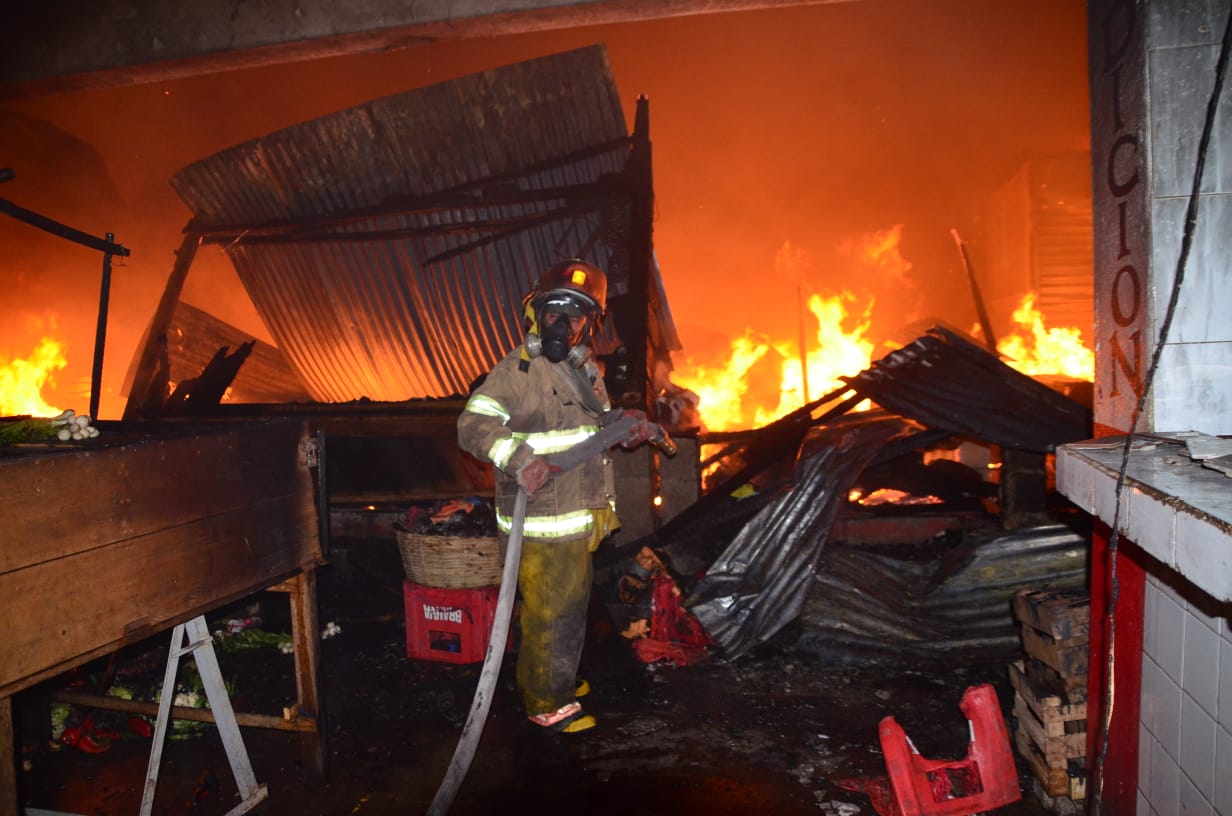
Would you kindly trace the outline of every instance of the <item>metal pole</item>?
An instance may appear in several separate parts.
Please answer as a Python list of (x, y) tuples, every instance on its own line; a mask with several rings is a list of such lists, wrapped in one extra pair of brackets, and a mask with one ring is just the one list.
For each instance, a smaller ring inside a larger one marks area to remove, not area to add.
[[(101, 394), (101, 383), (109, 302), (109, 293), (111, 273), (111, 252), (104, 252), (103, 257), (98, 317), (97, 321), (91, 382), (91, 391), (89, 413), (97, 421)], [(114, 242), (114, 234), (109, 232), (105, 234), (105, 242), (111, 246)]]
[(961, 256), (973, 297), (982, 331), (985, 336), (985, 343), (990, 353), (996, 356), (998, 355), (997, 344), (989, 316), (976, 279), (967, 251), (966, 246), (956, 229), (951, 229), (951, 233), (955, 241)]

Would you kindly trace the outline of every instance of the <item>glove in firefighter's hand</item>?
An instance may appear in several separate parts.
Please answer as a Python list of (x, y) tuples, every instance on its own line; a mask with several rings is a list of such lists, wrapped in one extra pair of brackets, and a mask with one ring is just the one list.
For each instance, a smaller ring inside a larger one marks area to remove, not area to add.
[(552, 469), (545, 458), (538, 456), (534, 456), (519, 468), (515, 474), (517, 482), (526, 492), (528, 496), (532, 496), (547, 483), (552, 473)]
[(657, 427), (647, 419), (646, 414), (639, 410), (627, 410), (623, 412), (625, 418), (631, 418), (637, 420), (625, 438), (620, 442), (622, 448), (629, 449), (635, 448), (656, 436), (657, 432)]

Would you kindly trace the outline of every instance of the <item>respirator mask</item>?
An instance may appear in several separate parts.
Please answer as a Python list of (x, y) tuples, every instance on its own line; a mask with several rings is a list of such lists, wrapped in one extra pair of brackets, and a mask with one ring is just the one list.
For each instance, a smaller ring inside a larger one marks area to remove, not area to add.
[(589, 319), (589, 308), (581, 303), (579, 299), (566, 293), (554, 294), (545, 297), (537, 306), (536, 314), (537, 334), (528, 337), (528, 349), (534, 357), (540, 354), (553, 363), (567, 361), (576, 368), (582, 365), (589, 356), (589, 348), (585, 343)]

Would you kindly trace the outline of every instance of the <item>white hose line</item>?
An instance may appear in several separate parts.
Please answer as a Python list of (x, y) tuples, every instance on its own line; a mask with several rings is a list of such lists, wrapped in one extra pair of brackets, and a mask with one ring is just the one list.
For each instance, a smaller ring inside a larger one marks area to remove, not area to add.
[(470, 711), (449, 766), (429, 809), (429, 816), (444, 816), (449, 810), (468, 771), (482, 733), (505, 651), (516, 590), (522, 544), (522, 535), (528, 499), (525, 489), (519, 488), (515, 502), (495, 615), (477, 687)]

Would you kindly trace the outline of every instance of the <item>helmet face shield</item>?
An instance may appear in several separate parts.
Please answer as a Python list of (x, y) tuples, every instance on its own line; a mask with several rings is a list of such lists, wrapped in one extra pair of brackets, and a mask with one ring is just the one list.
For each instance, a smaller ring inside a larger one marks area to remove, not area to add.
[(540, 299), (539, 310), (543, 314), (554, 312), (567, 315), (571, 317), (587, 317), (595, 308), (593, 303), (572, 292), (549, 292)]

